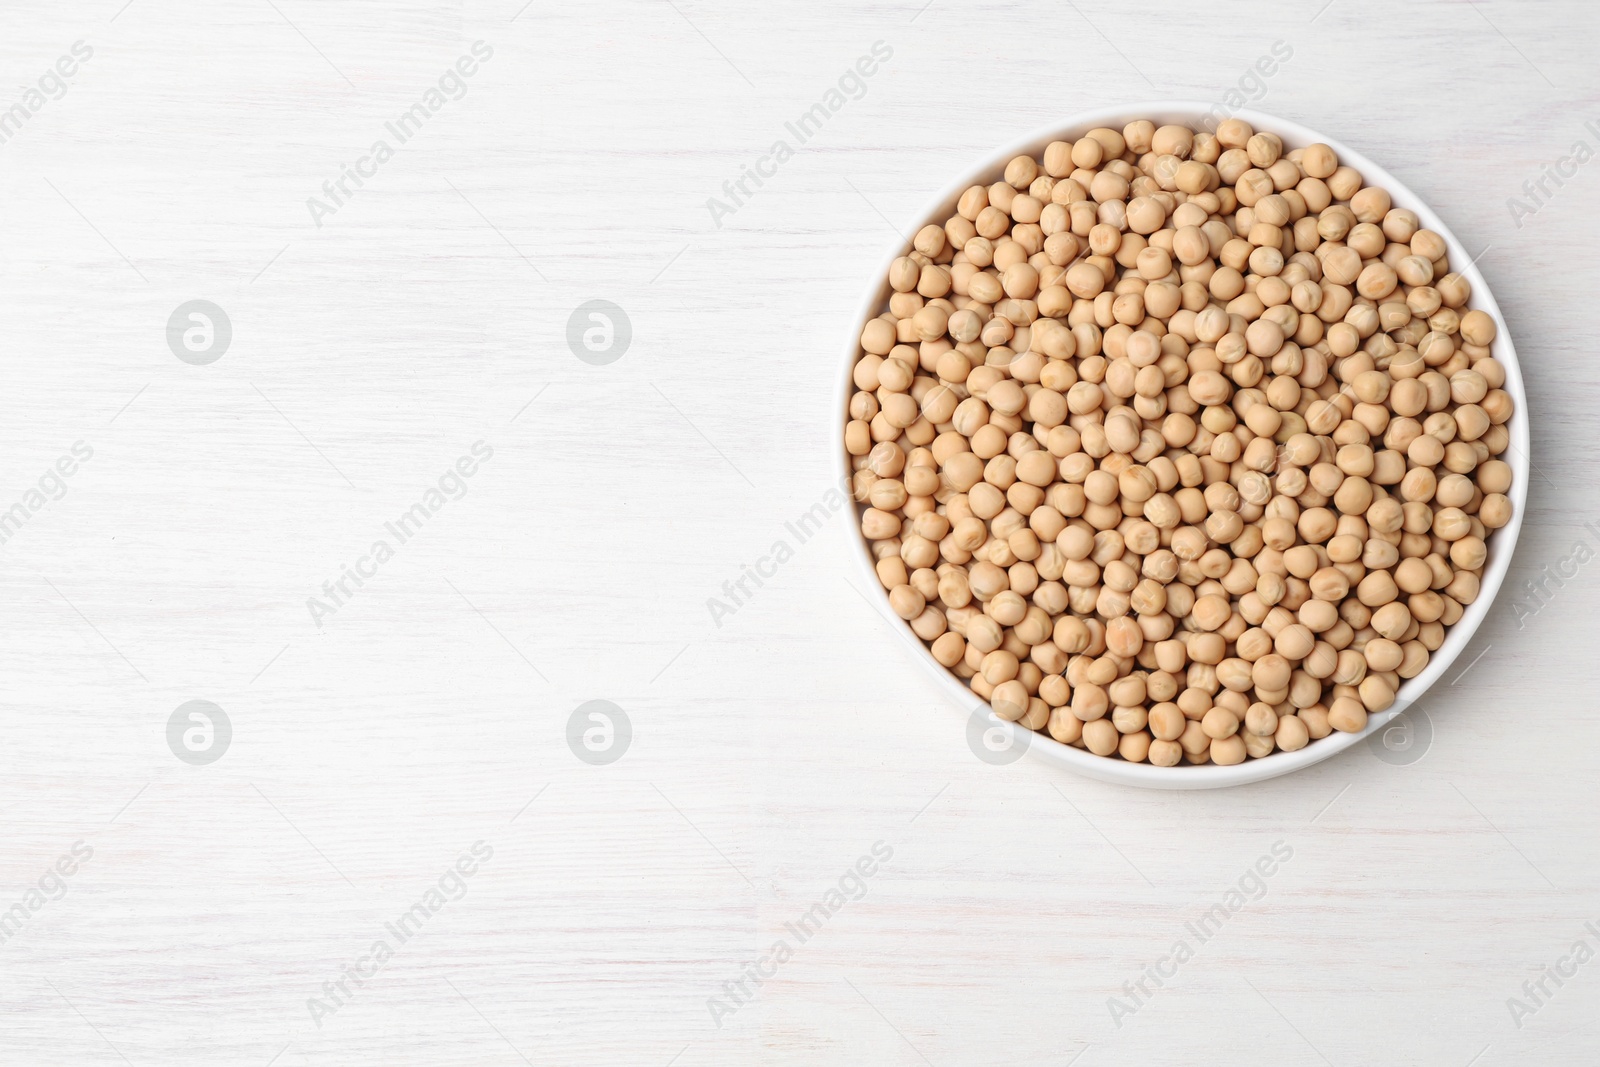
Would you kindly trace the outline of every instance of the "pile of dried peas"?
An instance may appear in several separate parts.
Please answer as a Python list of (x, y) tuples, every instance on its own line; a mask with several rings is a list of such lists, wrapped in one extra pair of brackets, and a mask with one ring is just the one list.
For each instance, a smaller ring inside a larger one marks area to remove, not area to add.
[(889, 270), (890, 299), (862, 331), (845, 436), (862, 527), (893, 610), (1001, 717), (1099, 755), (1174, 767), (1181, 762), (1231, 765), (1365, 726), (1369, 714), (1391, 707), (1401, 680), (1418, 674), (1478, 592), (1489, 533), (1510, 521), (1506, 372), (1489, 352), (1498, 328), (1448, 262), (1446, 243), (1320, 143), (1286, 152), (1281, 138), (1229, 119), (1212, 133), (1140, 120), (1010, 160), (1000, 181), (966, 189), (948, 221), (924, 226)]

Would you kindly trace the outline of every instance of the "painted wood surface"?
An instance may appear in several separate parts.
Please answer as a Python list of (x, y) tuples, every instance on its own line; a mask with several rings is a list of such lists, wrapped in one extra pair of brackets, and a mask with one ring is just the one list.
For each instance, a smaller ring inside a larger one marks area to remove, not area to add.
[[(1600, 965), (1570, 954), (1600, 948), (1595, 819), (1594, 609), (1600, 544), (1594, 327), (1597, 164), (1572, 165), (1535, 200), (1523, 189), (1581, 143), (1600, 149), (1599, 9), (1579, 2), (901, 3), (741, 5), (694, 0), (619, 3), (21, 0), (0, 10), (1, 513), (19, 504), (1, 550), (0, 1063), (23, 1065), (668, 1064), (1594, 1064)], [(1031, 759), (996, 768), (969, 751), (962, 722), (851, 587), (845, 519), (801, 540), (787, 526), (823, 498), (832, 464), (831, 403), (843, 332), (879, 258), (950, 175), (997, 146), (1088, 106), (1233, 93), (1355, 145), (1421, 192), (1481, 259), (1526, 365), (1538, 469), (1512, 580), (1463, 665), (1424, 702), (1432, 733), (1409, 764), (1362, 749), (1283, 781), (1207, 795), (1138, 793), (1075, 779)], [(197, 699), (223, 709), (232, 739), (214, 763), (185, 763), (169, 746), (169, 721)], [(222, 308), (232, 336), (213, 363), (178, 359), (167, 322), (194, 299)], [(783, 562), (734, 613), (714, 620), (706, 602), (784, 541)], [(608, 738), (582, 705), (602, 699), (627, 716), (626, 753), (607, 765), (577, 758)], [(579, 307), (600, 299), (621, 308), (631, 335), (613, 362), (578, 359), (568, 333), (619, 352), (621, 334)], [(734, 204), (723, 187), (759, 164), (767, 176)], [(798, 136), (789, 128), (833, 91), (840, 104)], [(1268, 77), (1251, 71), (1277, 40), (1294, 53)]]

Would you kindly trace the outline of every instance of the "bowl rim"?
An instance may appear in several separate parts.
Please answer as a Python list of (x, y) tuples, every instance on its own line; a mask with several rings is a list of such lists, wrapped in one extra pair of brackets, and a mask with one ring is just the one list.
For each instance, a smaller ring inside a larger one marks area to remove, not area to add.
[[(915, 218), (918, 227), (947, 218), (961, 192), (981, 180), (995, 180), (1007, 161), (1020, 154), (1039, 156), (1051, 140), (1079, 138), (1096, 126), (1119, 129), (1137, 119), (1197, 125), (1221, 110), (1263, 132), (1278, 134), (1289, 148), (1324, 142), (1369, 185), (1379, 185), (1389, 193), (1394, 206), (1415, 211), (1422, 225), (1445, 238), (1452, 267), (1472, 285), (1472, 306), (1493, 316), (1498, 330), (1490, 352), (1506, 369), (1505, 389), (1514, 401), (1506, 460), (1513, 469), (1511, 521), (1491, 536), (1478, 596), (1466, 609), (1422, 672), (1402, 683), (1393, 707), (1370, 717), (1367, 727), (1359, 733), (1334, 733), (1295, 752), (1279, 751), (1226, 768), (1212, 763), (1165, 768), (1096, 755), (999, 719), (981, 698), (934, 659), (927, 647), (889, 607), (887, 592), (877, 577), (866, 539), (859, 532), (860, 504), (850, 499), (854, 525), (851, 551), (872, 602), (936, 680), (944, 696), (990, 728), (1001, 727), (1028, 752), (1081, 775), (1108, 782), (1160, 789), (1220, 788), (1271, 779), (1324, 761), (1379, 733), (1394, 718), (1416, 703), (1462, 654), (1488, 614), (1508, 572), (1524, 518), (1531, 464), (1527, 401), (1519, 363), (1501, 311), (1471, 254), (1429, 206), (1405, 184), (1359, 151), (1299, 123), (1252, 109), (1223, 109), (1218, 104), (1188, 100), (1155, 100), (1079, 111), (981, 157), (928, 201)], [(847, 485), (851, 473), (849, 457), (842, 447), (861, 331), (868, 318), (876, 316), (886, 301), (888, 269), (909, 242), (896, 239), (850, 323), (835, 400), (834, 464), (842, 462)]]

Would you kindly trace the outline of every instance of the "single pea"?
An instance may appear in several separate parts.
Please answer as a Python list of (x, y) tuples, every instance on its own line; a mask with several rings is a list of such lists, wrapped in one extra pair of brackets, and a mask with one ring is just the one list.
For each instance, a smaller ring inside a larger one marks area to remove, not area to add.
[(1229, 766), (1243, 763), (1248, 753), (1243, 737), (1236, 735), (1229, 737), (1212, 739), (1209, 748), (1210, 760), (1220, 766)]
[(1305, 721), (1296, 715), (1287, 715), (1278, 719), (1274, 737), (1278, 748), (1287, 752), (1297, 751), (1309, 743), (1310, 737)]
[(1121, 736), (1110, 719), (1101, 718), (1084, 723), (1082, 736), (1085, 746), (1096, 755), (1108, 756), (1117, 751)]

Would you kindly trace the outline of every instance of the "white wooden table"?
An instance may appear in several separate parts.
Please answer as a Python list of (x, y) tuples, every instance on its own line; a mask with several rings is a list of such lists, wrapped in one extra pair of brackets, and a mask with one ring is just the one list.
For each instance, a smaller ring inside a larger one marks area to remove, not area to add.
[[(6, 376), (0, 404), (4, 744), (0, 744), (0, 1061), (8, 1065), (711, 1064), (1595, 1064), (1600, 963), (1559, 963), (1579, 938), (1599, 950), (1593, 626), (1600, 567), (1582, 566), (1532, 612), (1520, 588), (1582, 543), (1600, 548), (1594, 328), (1597, 163), (1583, 167), (1526, 219), (1506, 203), (1580, 139), (1599, 149), (1593, 50), (1600, 10), (1576, 0), (1197, 4), (828, 4), (436, 2), (19, 0), (0, 11), (0, 120), (19, 103), (0, 149), (0, 284)], [(1388, 763), (1364, 748), (1283, 781), (1206, 795), (1133, 792), (1067, 777), (1038, 761), (990, 767), (967, 749), (962, 722), (849, 586), (844, 519), (801, 542), (785, 527), (823, 497), (834, 452), (829, 411), (842, 331), (880, 256), (949, 175), (995, 146), (1087, 106), (1164, 97), (1220, 99), (1243, 80), (1257, 106), (1349, 140), (1422, 192), (1481, 259), (1527, 366), (1538, 470), (1513, 576), (1463, 673), (1425, 701), (1433, 735), (1420, 762)], [(570, 316), (592, 299), (623, 308), (632, 340), (614, 362), (580, 361), (566, 342)], [(191, 364), (168, 347), (167, 319), (197, 298), (222, 308), (233, 333), (219, 359)], [(622, 708), (632, 733), (621, 760), (591, 765), (568, 744), (569, 719), (592, 699)], [(224, 709), (232, 742), (207, 765), (176, 757), (168, 719), (195, 699)], [(706, 603), (783, 540), (793, 551), (733, 613), (714, 621)], [(880, 43), (880, 56), (804, 143), (788, 129)], [(1257, 84), (1246, 73), (1279, 40), (1294, 54)]]

